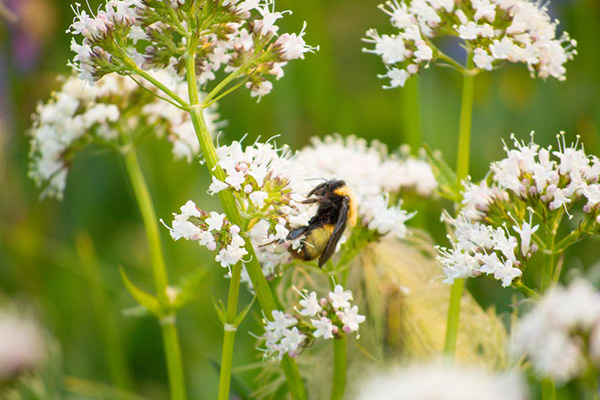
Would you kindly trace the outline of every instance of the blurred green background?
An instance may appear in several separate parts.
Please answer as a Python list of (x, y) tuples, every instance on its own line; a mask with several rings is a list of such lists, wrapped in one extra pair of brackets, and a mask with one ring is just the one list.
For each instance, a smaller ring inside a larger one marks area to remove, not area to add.
[[(70, 173), (64, 200), (39, 200), (39, 191), (28, 177), (28, 140), (26, 134), (37, 102), (48, 98), (50, 92), (58, 87), (56, 75), (66, 73), (70, 38), (64, 32), (73, 18), (70, 0), (4, 0), (20, 19), (15, 22), (0, 21), (0, 293), (8, 298), (26, 298), (35, 305), (49, 329), (62, 345), (66, 374), (99, 382), (124, 381), (132, 389), (154, 399), (167, 398), (166, 377), (159, 326), (152, 317), (125, 317), (122, 311), (135, 305), (120, 281), (117, 268), (122, 265), (135, 282), (149, 291), (153, 287), (143, 227), (119, 156), (101, 148), (90, 148), (77, 156)], [(278, 0), (277, 8), (295, 12), (282, 21), (282, 31), (299, 31), (307, 20), (307, 43), (320, 46), (320, 51), (285, 67), (285, 77), (275, 83), (273, 92), (258, 103), (243, 89), (221, 101), (220, 113), (228, 123), (220, 140), (225, 143), (248, 134), (251, 139), (281, 134), (280, 142), (298, 148), (306, 144), (311, 136), (338, 133), (383, 141), (391, 147), (413, 142), (403, 115), (414, 106), (414, 97), (405, 90), (383, 90), (377, 75), (385, 72), (380, 58), (362, 52), (361, 36), (372, 26), (384, 33), (392, 32), (385, 15), (376, 8), (380, 0)], [(600, 2), (596, 0), (549, 1), (551, 12), (578, 43), (578, 56), (567, 65), (567, 82), (533, 80), (524, 66), (510, 66), (476, 77), (471, 176), (478, 180), (485, 175), (489, 162), (503, 157), (501, 138), (507, 140), (511, 132), (528, 141), (530, 130), (536, 130), (536, 142), (544, 145), (556, 143), (555, 134), (564, 129), (569, 141), (580, 135), (588, 153), (600, 155), (600, 27)], [(218, 375), (209, 360), (219, 359), (222, 329), (212, 305), (211, 295), (225, 299), (227, 290), (223, 269), (214, 265), (210, 253), (191, 243), (173, 243), (165, 228), (162, 233), (172, 283), (201, 268), (208, 272), (198, 299), (180, 313), (179, 323), (189, 390), (194, 399), (215, 398)], [(207, 196), (207, 171), (195, 163), (172, 162), (171, 149), (164, 141), (148, 140), (139, 151), (159, 216), (166, 219), (190, 198), (206, 209), (218, 209), (217, 200)], [(442, 152), (447, 162), (454, 166), (460, 102), (461, 76), (449, 69), (431, 67), (411, 84), (418, 85), (418, 109), (423, 141)], [(500, 290), (496, 281), (473, 280), (469, 287), (483, 305), (510, 303), (510, 290)], [(593, 239), (573, 247), (567, 262), (592, 269), (600, 256), (600, 243)], [(253, 350), (254, 338), (242, 333), (237, 338), (235, 367), (258, 360), (260, 354)], [(114, 346), (122, 346), (128, 372), (116, 377), (110, 375), (105, 351)], [(444, 240), (438, 217), (439, 206), (435, 206), (425, 220), (435, 238)], [(94, 294), (105, 293), (114, 327), (108, 327)], [(239, 330), (261, 332), (251, 318)], [(94, 10), (101, 1), (89, 0)], [(98, 261), (98, 271), (94, 273), (93, 262)], [(251, 298), (245, 292), (242, 304)]]

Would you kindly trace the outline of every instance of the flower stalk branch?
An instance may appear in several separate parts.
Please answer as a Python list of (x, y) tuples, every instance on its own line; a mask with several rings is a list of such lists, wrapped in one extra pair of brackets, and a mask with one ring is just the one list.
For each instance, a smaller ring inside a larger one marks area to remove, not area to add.
[[(162, 309), (167, 309), (168, 303), (167, 293), (168, 279), (159, 232), (158, 220), (147, 185), (142, 173), (136, 153), (133, 149), (126, 149), (123, 155), (125, 165), (142, 217), (148, 241), (157, 296)], [(184, 373), (182, 364), (181, 353), (176, 324), (175, 314), (166, 314), (160, 320), (170, 385), (171, 400), (186, 400)]]
[(334, 355), (333, 370), (332, 389), (331, 400), (343, 400), (346, 384), (347, 362), (347, 334), (341, 333), (339, 338), (333, 339), (333, 349)]
[[(220, 180), (225, 180), (225, 173), (219, 165), (216, 150), (206, 126), (198, 94), (195, 66), (195, 51), (197, 44), (197, 38), (193, 37), (190, 42), (186, 60), (186, 75), (189, 92), (190, 114), (201, 148), (207, 166), (212, 176)], [(245, 238), (245, 247), (249, 257), (249, 261), (245, 265), (257, 295), (261, 307), (265, 315), (270, 315), (272, 311), (277, 309), (277, 304), (263, 273), (249, 238)], [(295, 361), (286, 355), (281, 362), (292, 398), (296, 400), (306, 399), (306, 393)], [(233, 195), (228, 191), (220, 191), (218, 195), (228, 219), (234, 224), (241, 226), (243, 221)]]
[(242, 265), (239, 263), (231, 267), (231, 275), (227, 305), (226, 318), (224, 328), (224, 335), (222, 351), (219, 385), (218, 396), (218, 400), (228, 400), (230, 395), (230, 387), (232, 370), (233, 354), (237, 325), (236, 326), (237, 309)]
[[(472, 116), (474, 84), (474, 75), (468, 72), (473, 66), (472, 52), (468, 49), (467, 60), (467, 71), (463, 75), (463, 85), (457, 156), (457, 178), (459, 182), (468, 176), (469, 169), (470, 143)], [(448, 312), (447, 326), (444, 349), (445, 354), (452, 356), (455, 354), (459, 325), (460, 315), (460, 305), (465, 283), (464, 279), (456, 279), (451, 288)]]

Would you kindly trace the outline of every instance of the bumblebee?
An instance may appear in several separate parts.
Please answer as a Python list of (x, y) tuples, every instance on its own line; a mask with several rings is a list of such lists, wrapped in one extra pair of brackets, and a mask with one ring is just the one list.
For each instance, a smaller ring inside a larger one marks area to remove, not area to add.
[(308, 195), (303, 204), (318, 203), (318, 209), (307, 225), (293, 230), (288, 235), (287, 240), (294, 240), (304, 235), (299, 248), (295, 249), (289, 248), (290, 253), (295, 257), (307, 261), (319, 258), (317, 265), (321, 268), (333, 255), (337, 245), (345, 230), (347, 225), (355, 226), (357, 218), (357, 204), (351, 191), (342, 180), (330, 180), (316, 186)]

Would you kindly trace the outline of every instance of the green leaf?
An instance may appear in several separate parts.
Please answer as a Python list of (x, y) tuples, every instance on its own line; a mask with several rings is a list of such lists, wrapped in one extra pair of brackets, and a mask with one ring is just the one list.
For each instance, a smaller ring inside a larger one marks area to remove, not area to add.
[(235, 319), (234, 324), (236, 327), (240, 325), (242, 321), (243, 321), (250, 310), (255, 301), (257, 297), (255, 295), (250, 303), (237, 315)]
[(434, 153), (428, 145), (423, 144), (423, 148), (425, 149), (429, 163), (435, 176), (439, 186), (439, 194), (444, 197), (456, 202), (460, 202), (462, 198), (461, 189), (461, 185), (454, 170), (448, 166), (442, 158)]
[(135, 286), (129, 279), (125, 273), (122, 267), (120, 267), (120, 272), (124, 283), (126, 288), (135, 300), (141, 305), (153, 314), (157, 316), (161, 316), (161, 309), (160, 304), (157, 298), (143, 291)]
[(217, 300), (215, 297), (213, 292), (212, 301), (213, 299), (213, 304), (218, 315), (219, 319), (224, 326), (227, 322), (226, 313), (226, 309), (224, 304), (221, 299)]
[(170, 308), (175, 311), (183, 307), (197, 298), (200, 292), (200, 288), (206, 283), (206, 278), (208, 274), (208, 270), (204, 269), (198, 269), (184, 279), (180, 287), (180, 290), (174, 302), (170, 304)]

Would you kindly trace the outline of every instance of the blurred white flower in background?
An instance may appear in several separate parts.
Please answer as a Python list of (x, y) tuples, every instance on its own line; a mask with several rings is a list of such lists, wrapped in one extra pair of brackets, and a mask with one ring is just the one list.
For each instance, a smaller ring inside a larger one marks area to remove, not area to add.
[(357, 384), (357, 395), (352, 399), (359, 400), (518, 400), (528, 400), (528, 394), (524, 383), (516, 373), (492, 373), (473, 367), (461, 366), (451, 362), (438, 361), (427, 364), (416, 364), (375, 375)]
[(514, 334), (511, 350), (517, 356), (526, 355), (531, 362), (536, 373), (543, 378), (551, 378), (562, 384), (580, 376), (590, 367), (590, 361), (595, 368), (600, 367), (600, 293), (587, 280), (579, 279), (565, 287), (559, 285), (552, 288), (536, 303), (532, 309), (519, 320), (514, 330)]

